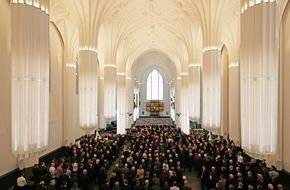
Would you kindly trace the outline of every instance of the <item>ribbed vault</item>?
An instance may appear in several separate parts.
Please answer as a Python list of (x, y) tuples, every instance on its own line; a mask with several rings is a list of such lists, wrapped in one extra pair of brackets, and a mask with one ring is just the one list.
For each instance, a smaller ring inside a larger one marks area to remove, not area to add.
[[(126, 0), (51, 0), (51, 19), (59, 28), (63, 36), (73, 36), (68, 32), (68, 28), (77, 28), (78, 33), (79, 47), (86, 46), (91, 47), (99, 52), (99, 56), (103, 56), (100, 60), (100, 64), (116, 64), (119, 72), (130, 74), (133, 64), (144, 54), (151, 51), (156, 52), (162, 52), (158, 55), (166, 56), (175, 66), (177, 76), (182, 72), (187, 72), (188, 65), (197, 62), (201, 62), (199, 55), (203, 48), (209, 46), (221, 45), (227, 43), (233, 43), (226, 46), (236, 48), (237, 41), (223, 40), (230, 38), (233, 32), (239, 30), (239, 26), (234, 21), (239, 20), (240, 4), (240, 0), (221, 0), (217, 1), (201, 0)], [(64, 39), (70, 40), (70, 38), (65, 37)], [(74, 52), (78, 52), (77, 47)], [(236, 39), (236, 35), (232, 38)]]

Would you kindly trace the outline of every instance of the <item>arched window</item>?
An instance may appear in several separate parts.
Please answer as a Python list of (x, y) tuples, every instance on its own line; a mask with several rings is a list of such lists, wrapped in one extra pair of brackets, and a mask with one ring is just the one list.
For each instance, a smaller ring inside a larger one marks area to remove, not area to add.
[(147, 100), (163, 100), (163, 80), (161, 75), (158, 71), (154, 69), (149, 75), (147, 79)]

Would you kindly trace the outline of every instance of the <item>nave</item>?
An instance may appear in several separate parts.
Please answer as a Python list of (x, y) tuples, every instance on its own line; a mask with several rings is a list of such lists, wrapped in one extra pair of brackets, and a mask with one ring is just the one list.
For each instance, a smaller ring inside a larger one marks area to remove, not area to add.
[[(180, 129), (167, 126), (152, 126), (147, 125), (129, 129), (126, 135), (104, 134), (100, 136), (88, 135), (83, 136), (76, 140), (75, 144), (70, 144), (66, 149), (65, 156), (58, 158), (52, 158), (50, 163), (41, 163), (39, 168), (37, 164), (32, 170), (32, 178), (34, 182), (30, 181), (28, 185), (20, 184), (13, 189), (36, 189), (63, 190), (70, 189), (74, 186), (86, 190), (139, 190), (168, 190), (174, 187), (183, 190), (186, 184), (193, 189), (206, 189), (282, 189), (282, 179), (275, 167), (267, 167), (265, 162), (248, 157), (228, 139), (224, 139), (212, 135), (206, 131), (194, 131), (189, 135), (184, 134)], [(18, 178), (16, 182), (21, 182)]]

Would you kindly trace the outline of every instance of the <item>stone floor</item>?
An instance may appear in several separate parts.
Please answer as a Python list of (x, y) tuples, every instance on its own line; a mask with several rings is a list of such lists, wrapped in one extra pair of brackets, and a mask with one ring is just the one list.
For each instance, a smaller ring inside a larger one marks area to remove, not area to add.
[(196, 190), (201, 189), (200, 184), (200, 180), (197, 176), (197, 173), (193, 172), (195, 173), (189, 172), (185, 172), (185, 176), (186, 176), (189, 183), (189, 186), (193, 189), (191, 190)]

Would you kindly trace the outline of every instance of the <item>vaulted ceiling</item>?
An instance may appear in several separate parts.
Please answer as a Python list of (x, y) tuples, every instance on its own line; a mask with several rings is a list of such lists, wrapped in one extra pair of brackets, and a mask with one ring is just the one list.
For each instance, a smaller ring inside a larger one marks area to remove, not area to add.
[[(132, 68), (138, 69), (140, 65), (140, 60), (149, 62), (168, 63), (163, 65), (170, 69), (174, 68), (176, 72), (169, 74), (173, 77), (187, 71), (188, 64), (201, 63), (201, 57), (203, 49), (215, 47), (220, 49), (223, 45), (227, 45), (232, 61), (238, 60), (240, 37), (240, 24), (241, 0), (51, 0), (51, 20), (59, 30), (63, 38), (65, 49), (65, 54), (68, 60), (75, 55), (79, 48), (88, 47), (97, 51), (99, 56), (100, 64), (116, 64), (118, 72), (122, 72), (128, 75), (133, 75)], [(138, 64), (138, 67), (133, 67), (134, 64)]]

